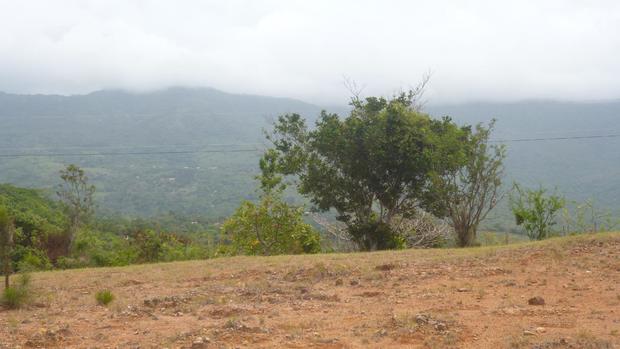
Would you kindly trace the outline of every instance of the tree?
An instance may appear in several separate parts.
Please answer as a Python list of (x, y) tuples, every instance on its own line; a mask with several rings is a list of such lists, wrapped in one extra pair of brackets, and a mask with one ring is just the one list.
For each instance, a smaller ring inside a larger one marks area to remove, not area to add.
[[(284, 185), (284, 179), (295, 178), (299, 192), (307, 197), (320, 211), (337, 210), (337, 219), (347, 225), (347, 231), (355, 242), (364, 250), (386, 249), (404, 247), (405, 241), (394, 227), (398, 225), (397, 219), (408, 218), (415, 214), (416, 209), (421, 208), (431, 213), (444, 211), (440, 203), (432, 201), (429, 173), (432, 169), (432, 159), (435, 142), (443, 138), (445, 133), (466, 133), (468, 128), (459, 128), (449, 118), (435, 119), (419, 111), (417, 100), (419, 89), (400, 94), (391, 99), (372, 97), (362, 100), (356, 96), (351, 100), (352, 112), (343, 121), (338, 115), (322, 112), (314, 130), (308, 129), (303, 118), (297, 114), (288, 114), (279, 117), (272, 133), (266, 136), (273, 144), (273, 148), (268, 150), (261, 160), (262, 184), (265, 190)], [(458, 152), (463, 144), (456, 142), (444, 147), (446, 152)]]
[[(493, 128), (494, 120), (488, 127), (478, 124), (474, 132), (444, 133), (444, 137), (438, 143), (438, 148), (435, 152), (433, 177), (434, 193), (438, 197), (435, 199), (445, 207), (447, 216), (453, 227), (459, 247), (470, 246), (474, 243), (479, 224), (496, 205), (501, 197), (501, 186), (503, 174), (503, 161), (505, 157), (505, 147), (501, 145), (489, 145), (489, 137)], [(452, 152), (456, 147), (450, 145), (456, 142), (464, 144), (460, 152)]]
[(546, 196), (546, 191), (543, 187), (536, 190), (523, 189), (515, 183), (514, 188), (518, 195), (511, 195), (511, 208), (516, 220), (516, 224), (520, 226), (522, 225), (526, 231), (528, 236), (532, 240), (541, 240), (547, 238), (551, 230), (551, 227), (556, 223), (555, 217), (559, 210), (565, 206), (565, 198), (554, 194)]
[(5, 289), (8, 289), (10, 285), (9, 283), (9, 279), (11, 272), (11, 253), (13, 245), (13, 235), (14, 231), (13, 222), (6, 207), (0, 205), (0, 249), (3, 266), (3, 271), (5, 279)]
[(58, 187), (57, 194), (64, 205), (69, 220), (69, 224), (67, 233), (68, 237), (67, 252), (69, 251), (73, 244), (78, 230), (85, 220), (92, 214), (94, 206), (93, 200), (93, 196), (95, 192), (95, 186), (88, 183), (88, 178), (85, 174), (84, 170), (75, 165), (71, 164), (64, 169), (60, 171), (60, 176), (63, 182)]
[(276, 193), (270, 193), (263, 196), (258, 204), (247, 201), (243, 202), (234, 214), (224, 224), (222, 228), (224, 235), (230, 239), (235, 252), (251, 255), (266, 255), (312, 253), (320, 252), (320, 234), (308, 224), (303, 221), (303, 210), (289, 205), (282, 201)]

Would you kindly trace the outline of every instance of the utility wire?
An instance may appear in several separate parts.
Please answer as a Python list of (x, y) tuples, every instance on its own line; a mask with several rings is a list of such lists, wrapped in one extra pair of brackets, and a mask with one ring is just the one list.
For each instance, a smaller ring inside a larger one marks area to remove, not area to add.
[(560, 137), (538, 138), (526, 138), (514, 139), (494, 140), (490, 140), (490, 142), (498, 143), (513, 142), (529, 142), (544, 141), (567, 140), (590, 139), (611, 138), (615, 138), (620, 137), (620, 134), (610, 134), (608, 135), (602, 135), (580, 136), (570, 136)]
[(0, 158), (8, 158), (31, 157), (40, 157), (73, 156), (114, 156), (137, 155), (157, 155), (180, 154), (214, 153), (230, 153), (253, 152), (257, 152), (260, 150), (255, 148), (256, 149), (243, 149), (221, 150), (199, 150), (177, 151), (164, 151), (142, 152), (110, 152), (88, 153), (50, 153), (46, 154), (38, 153), (5, 154), (0, 154)]
[[(187, 154), (210, 153), (231, 153), (254, 152), (261, 151), (254, 147), (253, 149), (231, 149), (209, 150), (195, 150), (149, 151), (116, 152), (64, 153), (28, 153), (6, 154), (0, 154), (0, 158), (40, 157), (51, 157), (74, 156), (82, 157), (93, 156), (115, 156), (138, 155), (164, 155)], [(546, 141), (569, 140), (591, 139), (618, 138), (620, 134), (611, 134), (607, 135), (574, 136), (537, 138), (502, 139), (498, 140), (490, 140), (490, 142), (497, 143), (522, 142), (535, 142)], [(241, 146), (250, 144), (225, 144), (228, 146), (233, 146), (237, 145)], [(135, 148), (141, 148), (139, 146)]]
[(0, 149), (9, 150), (49, 150), (90, 149), (127, 149), (150, 148), (180, 147), (197, 147), (201, 148), (212, 147), (222, 147), (245, 146), (260, 146), (265, 144), (263, 143), (209, 143), (207, 144), (166, 144), (144, 145), (85, 145), (63, 146), (28, 147), (10, 146), (0, 146)]

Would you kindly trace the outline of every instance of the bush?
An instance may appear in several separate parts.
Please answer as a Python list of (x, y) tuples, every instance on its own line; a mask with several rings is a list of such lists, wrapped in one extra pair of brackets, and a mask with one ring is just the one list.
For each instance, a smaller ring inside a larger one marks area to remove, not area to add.
[(95, 297), (98, 304), (101, 305), (106, 306), (113, 301), (115, 297), (114, 297), (113, 293), (109, 290), (101, 290), (96, 293)]
[(369, 222), (355, 222), (348, 225), (348, 229), (353, 241), (357, 243), (359, 247), (366, 251), (392, 249), (401, 249), (406, 247), (407, 239), (389, 224), (375, 219)]
[(225, 222), (222, 228), (225, 237), (232, 242), (231, 252), (253, 255), (266, 255), (312, 253), (320, 252), (320, 234), (308, 224), (303, 221), (303, 212), (301, 208), (293, 207), (284, 202), (276, 195), (265, 195), (258, 204), (247, 201), (240, 206), (232, 217)]
[(17, 280), (17, 284), (4, 289), (2, 296), (0, 300), (2, 305), (10, 309), (14, 309), (19, 308), (28, 303), (31, 297), (30, 283), (31, 279), (29, 274), (20, 274)]
[(18, 261), (16, 266), (16, 270), (20, 272), (30, 272), (44, 270), (48, 270), (52, 268), (52, 264), (48, 257), (46, 256), (45, 251), (38, 249), (30, 247), (26, 247), (18, 246), (15, 251), (13, 255), (13, 259)]
[(418, 211), (413, 217), (409, 218), (397, 217), (396, 222), (397, 229), (406, 241), (406, 247), (411, 248), (436, 248), (446, 246), (453, 231), (450, 226), (430, 214), (423, 211)]
[(546, 191), (543, 187), (536, 190), (524, 190), (519, 186), (515, 184), (516, 196), (511, 195), (510, 199), (511, 205), (511, 209), (515, 217), (516, 224), (524, 227), (530, 240), (541, 240), (548, 237), (552, 234), (551, 227), (556, 224), (556, 215), (565, 205), (565, 199), (557, 194), (546, 195)]

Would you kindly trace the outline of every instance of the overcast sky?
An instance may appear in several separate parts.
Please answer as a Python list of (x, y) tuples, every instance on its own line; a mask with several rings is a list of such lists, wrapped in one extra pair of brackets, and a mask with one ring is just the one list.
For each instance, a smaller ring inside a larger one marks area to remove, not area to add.
[(364, 94), (388, 94), (415, 84), (427, 70), (433, 74), (427, 98), (436, 103), (478, 100), (515, 100), (533, 98), (580, 100), (620, 98), (620, 1), (543, 1), (470, 1), (308, 0), (304, 1), (168, 0), (157, 1), (105, 0), (98, 1), (0, 0), (0, 91), (19, 93), (49, 93), (72, 94), (107, 88), (119, 88), (140, 91), (176, 86), (209, 86), (231, 92), (293, 97), (317, 103), (345, 103), (348, 92), (343, 86), (343, 75), (365, 87)]

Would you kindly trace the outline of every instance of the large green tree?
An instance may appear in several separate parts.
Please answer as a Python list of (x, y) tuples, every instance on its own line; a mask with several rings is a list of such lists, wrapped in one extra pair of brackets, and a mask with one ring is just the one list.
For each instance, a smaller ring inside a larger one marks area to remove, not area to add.
[[(434, 119), (420, 111), (416, 102), (416, 91), (400, 94), (391, 99), (372, 97), (364, 99), (353, 98), (351, 114), (344, 119), (335, 114), (322, 112), (314, 129), (309, 129), (301, 116), (297, 114), (288, 114), (279, 117), (272, 132), (267, 136), (274, 146), (264, 154), (260, 164), (263, 173), (261, 178), (264, 191), (281, 186), (292, 177), (300, 193), (308, 197), (319, 210), (325, 211), (333, 209), (338, 213), (338, 220), (344, 222), (351, 237), (364, 250), (396, 248), (404, 245), (403, 238), (397, 232), (398, 220), (410, 217), (420, 208), (433, 213), (443, 214), (446, 208), (435, 200), (429, 174), (433, 169), (434, 150), (444, 138), (459, 138), (459, 134), (470, 132), (468, 127), (460, 128), (448, 118)], [(463, 145), (460, 141), (441, 145), (446, 153), (459, 152)]]

